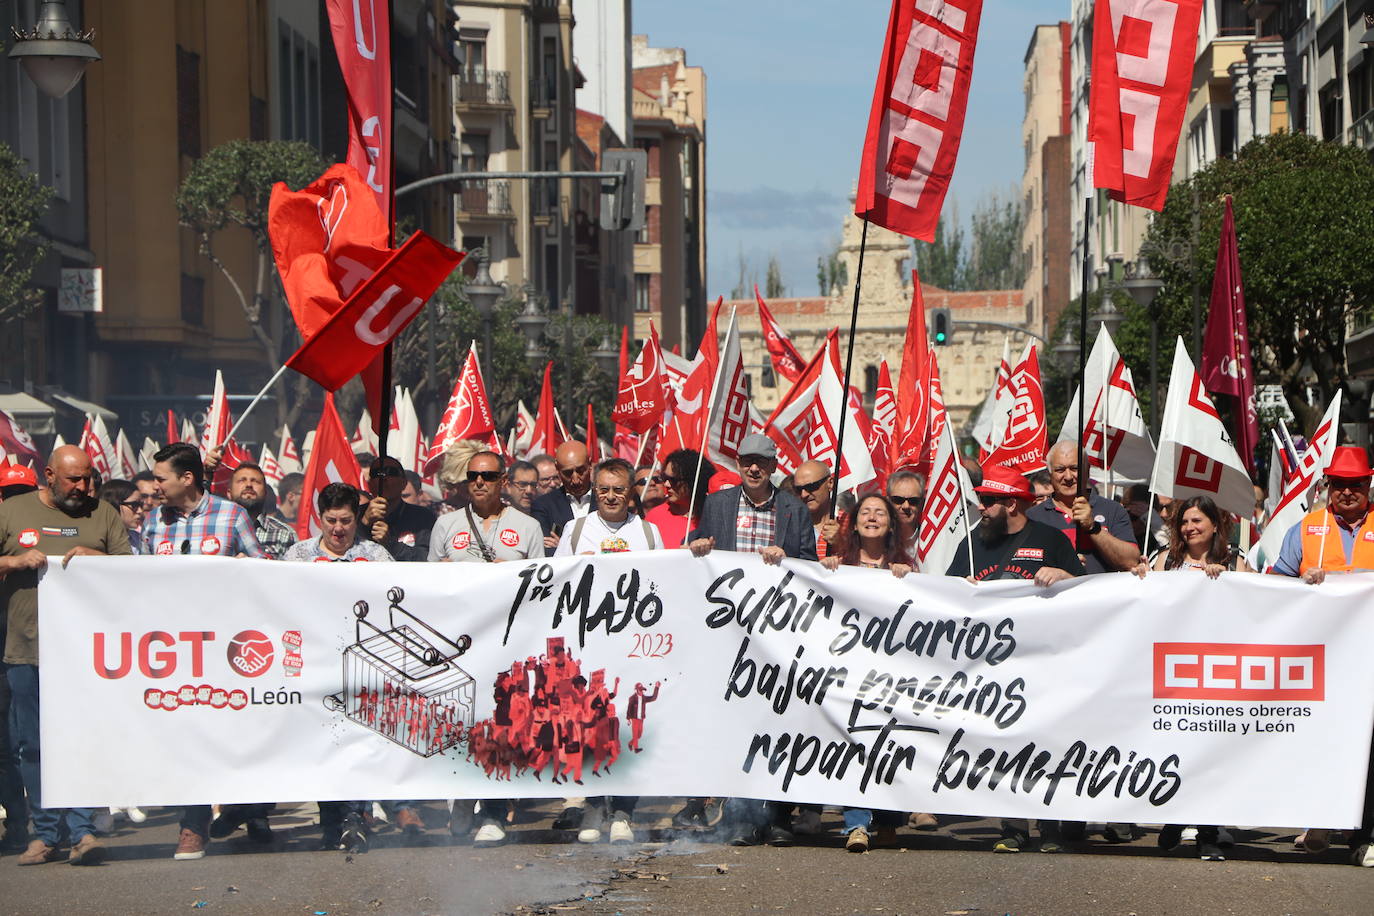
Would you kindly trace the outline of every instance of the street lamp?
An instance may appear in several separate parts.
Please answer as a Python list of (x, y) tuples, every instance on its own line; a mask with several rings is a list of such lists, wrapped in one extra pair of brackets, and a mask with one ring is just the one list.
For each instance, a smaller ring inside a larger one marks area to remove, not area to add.
[(72, 25), (63, 0), (45, 0), (40, 10), (38, 20), (31, 31), (14, 29), (15, 42), (7, 56), (19, 61), (29, 77), (46, 96), (61, 99), (77, 85), (89, 63), (103, 59), (93, 46), (94, 30), (79, 32)]
[(1072, 322), (1064, 322), (1064, 330), (1059, 342), (1053, 346), (1052, 350), (1054, 362), (1065, 372), (1067, 379), (1067, 388), (1066, 399), (1072, 399), (1075, 377), (1075, 370), (1078, 361), (1079, 345), (1073, 334)]
[(619, 351), (615, 348), (610, 336), (609, 332), (605, 332), (597, 349), (590, 354), (592, 358), (607, 375), (611, 375), (617, 372), (619, 367)]
[(528, 363), (534, 369), (539, 369), (545, 360), (547, 354), (542, 342), (551, 319), (540, 305), (541, 297), (532, 285), (526, 284), (522, 290), (525, 300), (525, 305), (520, 313), (513, 321), (526, 339), (525, 355)]
[(1149, 367), (1151, 396), (1149, 408), (1149, 422), (1151, 430), (1157, 432), (1158, 396), (1157, 378), (1158, 358), (1158, 313), (1156, 307), (1157, 296), (1163, 287), (1163, 281), (1153, 275), (1145, 255), (1125, 265), (1125, 280), (1123, 285), (1137, 306), (1145, 309), (1150, 319), (1150, 363)]
[(481, 318), (483, 329), (483, 358), (490, 372), (492, 363), (491, 321), (496, 304), (506, 293), (506, 287), (495, 283), (489, 272), (489, 256), (484, 246), (474, 252), (478, 259), (478, 268), (473, 280), (464, 285), (464, 293)]

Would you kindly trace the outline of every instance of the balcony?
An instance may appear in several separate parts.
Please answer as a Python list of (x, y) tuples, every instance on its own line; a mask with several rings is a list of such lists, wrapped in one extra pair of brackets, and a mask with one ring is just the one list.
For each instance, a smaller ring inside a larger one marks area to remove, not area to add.
[(489, 110), (513, 110), (509, 84), (509, 73), (505, 71), (480, 70), (460, 72), (455, 78), (455, 111), (459, 113)]
[(1374, 109), (1371, 109), (1352, 123), (1350, 127), (1348, 136), (1350, 145), (1358, 146), (1366, 151), (1374, 149)]
[(510, 182), (505, 180), (484, 180), (463, 181), (457, 196), (457, 222), (479, 219), (490, 219), (513, 220), (514, 214), (510, 197)]
[(557, 80), (550, 77), (531, 79), (530, 84), (530, 103), (533, 117), (543, 119), (551, 116), (557, 100)]

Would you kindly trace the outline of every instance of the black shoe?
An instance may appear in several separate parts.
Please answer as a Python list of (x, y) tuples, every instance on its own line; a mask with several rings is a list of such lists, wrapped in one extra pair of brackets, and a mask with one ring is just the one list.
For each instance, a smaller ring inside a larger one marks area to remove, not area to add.
[(727, 845), (738, 847), (750, 847), (760, 845), (762, 839), (759, 828), (744, 828), (731, 835), (727, 841)]
[(766, 843), (771, 846), (780, 847), (789, 847), (795, 845), (795, 838), (792, 832), (786, 828), (778, 825), (774, 825), (767, 828), (765, 835)]
[(706, 826), (704, 804), (698, 800), (689, 800), (680, 811), (675, 814), (672, 819), (672, 826), (677, 829), (700, 829)]
[(1183, 827), (1182, 825), (1166, 825), (1161, 828), (1157, 838), (1157, 843), (1160, 848), (1166, 850), (1171, 850), (1177, 847), (1181, 843)]
[(449, 825), (449, 831), (452, 837), (465, 837), (473, 831), (473, 801), (457, 800), (450, 814)]
[(1134, 838), (1134, 825), (1125, 823), (1109, 823), (1104, 826), (1103, 835), (1106, 841), (1114, 843), (1122, 843), (1131, 842)]
[(368, 831), (361, 816), (355, 812), (350, 812), (345, 815), (343, 827), (339, 841), (336, 847), (351, 853), (362, 853), (367, 851), (369, 843)]
[(337, 829), (330, 829), (322, 832), (321, 838), (319, 844), (319, 849), (323, 851), (335, 851), (343, 848), (340, 831)]
[(557, 830), (569, 830), (581, 827), (583, 815), (583, 808), (579, 807), (568, 807), (563, 810), (554, 821), (552, 825), (552, 829)]
[(274, 840), (274, 835), (266, 817), (255, 817), (247, 820), (246, 825), (247, 835), (250, 841), (257, 844), (271, 844)]
[(1216, 845), (1212, 843), (1199, 841), (1198, 846), (1198, 850), (1199, 858), (1205, 861), (1224, 861), (1225, 857), (1220, 848)]
[(225, 805), (221, 810), (221, 814), (213, 820), (209, 828), (209, 836), (213, 839), (223, 839), (229, 836), (244, 825), (245, 819), (241, 805)]

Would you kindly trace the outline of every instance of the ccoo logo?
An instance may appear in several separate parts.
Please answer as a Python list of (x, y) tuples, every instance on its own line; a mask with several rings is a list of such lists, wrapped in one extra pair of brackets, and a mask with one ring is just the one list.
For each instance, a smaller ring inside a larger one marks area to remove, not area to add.
[(1156, 698), (1260, 701), (1324, 701), (1325, 671), (1324, 645), (1274, 645), (1199, 643), (1155, 643), (1153, 648), (1154, 694)]
[(229, 642), (226, 653), (229, 665), (237, 673), (246, 677), (256, 677), (265, 673), (270, 668), (274, 655), (272, 640), (258, 630), (246, 630), (238, 633)]

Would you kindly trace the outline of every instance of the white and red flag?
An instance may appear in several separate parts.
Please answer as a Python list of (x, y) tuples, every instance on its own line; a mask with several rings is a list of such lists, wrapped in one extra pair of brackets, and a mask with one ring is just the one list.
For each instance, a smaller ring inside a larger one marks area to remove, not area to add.
[(496, 432), (494, 419), (487, 396), (474, 341), (470, 348), (433, 440), (425, 465), (425, 473), (432, 474), (440, 467), (446, 450), (452, 443), (465, 439), (480, 441), (499, 453), (503, 450)]
[(805, 363), (787, 334), (776, 321), (755, 284), (754, 289), (762, 335), (773, 367), (777, 374), (791, 384), (801, 376)]
[(229, 407), (225, 385), (221, 371), (217, 368), (211, 402), (200, 442), (200, 450), (203, 456), (213, 449), (226, 444), (233, 425), (233, 420)]
[(283, 424), (278, 451), (278, 462), (284, 474), (301, 472), (303, 468), (300, 452), (287, 426)]
[(1250, 552), (1248, 560), (1253, 569), (1264, 570), (1277, 560), (1286, 533), (1310, 511), (1314, 492), (1332, 458), (1339, 440), (1342, 391), (1338, 388), (1305, 452), (1297, 458), (1291, 471), (1286, 477), (1281, 493), (1260, 539)]
[(513, 431), (514, 437), (514, 455), (524, 458), (531, 454), (535, 427), (535, 419), (521, 399), (517, 404), (516, 423)]
[(1201, 360), (1201, 374), (1208, 392), (1236, 398), (1237, 449), (1251, 474), (1255, 473), (1255, 454), (1260, 437), (1248, 327), (1232, 200), (1229, 194), (1225, 199), (1225, 208)]
[(1014, 401), (1010, 391), (1011, 366), (1010, 361), (1009, 339), (1004, 338), (1004, 349), (991, 387), (984, 401), (972, 430), (972, 435), (985, 457), (1002, 441)]
[(1043, 466), (1047, 445), (1047, 421), (1036, 347), (1030, 343), (1012, 372), (1009, 385), (1014, 401), (1003, 441), (992, 450), (985, 463), (999, 464), (1025, 474), (1039, 469)]
[(961, 140), (983, 0), (893, 0), (862, 157), (854, 214), (904, 235), (932, 241), (954, 168)]
[(354, 432), (349, 441), (350, 447), (355, 454), (373, 455), (377, 454), (379, 442), (373, 424), (369, 409), (364, 407), (360, 416)]
[(704, 452), (707, 458), (719, 467), (731, 467), (737, 459), (739, 445), (750, 432), (750, 410), (751, 400), (748, 376), (744, 369), (741, 346), (736, 316), (732, 310), (726, 333), (724, 349), (719, 353), (717, 378), (712, 388), (713, 397), (707, 411), (709, 419), (709, 435)]
[(279, 462), (270, 448), (265, 443), (261, 446), (258, 464), (262, 469), (265, 481), (275, 492), (279, 486), (284, 474)]
[(553, 362), (549, 361), (545, 368), (529, 452), (533, 454), (545, 454), (552, 455), (560, 444), (567, 438), (558, 419), (554, 399), (551, 376)]
[[(845, 396), (839, 361), (837, 331), (832, 330), (818, 352), (768, 419), (764, 432), (777, 444), (779, 469), (784, 473), (792, 473), (805, 460), (817, 460), (835, 472), (840, 490), (856, 489), (876, 477), (869, 445), (865, 437), (867, 422)], [(842, 449), (838, 447), (840, 423), (843, 409), (849, 412)]]
[(139, 467), (140, 471), (152, 471), (154, 464), (154, 455), (160, 450), (160, 446), (153, 440), (149, 437), (145, 436), (139, 455)]
[(879, 364), (878, 384), (874, 395), (872, 423), (873, 431), (873, 463), (880, 485), (885, 485), (886, 479), (889, 473), (892, 442), (897, 420), (897, 407), (896, 396), (888, 364), (884, 357)]
[(702, 451), (708, 434), (707, 423), (720, 364), (718, 329), (718, 318), (723, 299), (718, 298), (705, 329), (695, 357), (689, 361), (674, 354), (664, 354), (665, 375), (670, 390), (671, 424), (665, 424), (662, 446), (665, 454), (683, 448)]
[(20, 458), (22, 463), (37, 467), (42, 458), (32, 438), (12, 415), (0, 409), (0, 454), (12, 454)]
[(118, 476), (125, 480), (131, 480), (139, 471), (138, 460), (122, 428), (121, 428), (116, 437), (114, 445), (114, 452), (117, 457), (119, 472)]
[(239, 466), (253, 461), (252, 455), (231, 438), (224, 446), (220, 462), (215, 468), (212, 479), (210, 489), (212, 493), (222, 496), (228, 496), (233, 475)]
[(1167, 197), (1180, 133), (1192, 86), (1198, 26), (1204, 0), (1095, 0), (1088, 135), (1094, 188), (1106, 188), (1113, 199), (1157, 211), (1162, 210)]
[(117, 459), (101, 418), (87, 413), (78, 446), (89, 456), (93, 468), (103, 480), (113, 479), (116, 475)]
[(332, 392), (327, 392), (319, 425), (314, 432), (306, 467), (296, 528), (298, 537), (302, 539), (316, 536), (322, 531), (316, 506), (319, 491), (330, 483), (341, 482), (356, 486), (363, 484), (363, 472), (349, 444), (334, 403)]
[(663, 368), (663, 361), (658, 335), (651, 321), (650, 334), (633, 365), (621, 375), (617, 399), (612, 412), (612, 419), (617, 427), (641, 435), (658, 423), (667, 405)]
[(944, 406), (937, 358), (931, 353), (929, 377), (931, 381), (930, 396), (931, 427), (940, 429), (933, 442), (933, 453), (921, 515), (915, 560), (919, 571), (942, 576), (960, 551), (969, 550), (972, 487), (955, 446)]
[(1211, 497), (1220, 508), (1246, 519), (1251, 517), (1255, 502), (1251, 479), (1233, 444), (1184, 347), (1182, 339), (1178, 337), (1151, 484), (1153, 493), (1177, 499), (1198, 495)]
[[(1086, 391), (1083, 450), (1089, 466), (1091, 478), (1101, 483), (1135, 483), (1149, 480), (1155, 459), (1155, 447), (1140, 409), (1131, 373), (1117, 349), (1106, 327), (1102, 324), (1086, 364), (1085, 377)], [(1058, 439), (1078, 441), (1079, 392), (1075, 391)]]
[(913, 297), (909, 314), (897, 391), (897, 413), (888, 465), (889, 473), (909, 468), (925, 474), (931, 449), (929, 385), (932, 357), (927, 336), (922, 288), (919, 275), (913, 274)]

